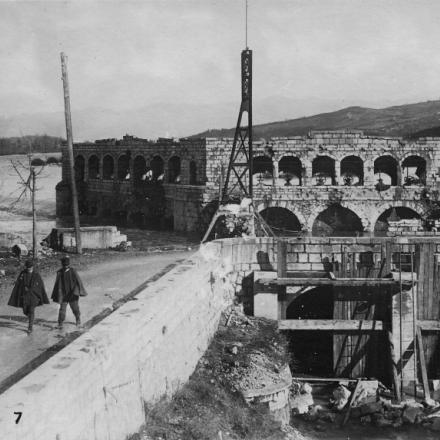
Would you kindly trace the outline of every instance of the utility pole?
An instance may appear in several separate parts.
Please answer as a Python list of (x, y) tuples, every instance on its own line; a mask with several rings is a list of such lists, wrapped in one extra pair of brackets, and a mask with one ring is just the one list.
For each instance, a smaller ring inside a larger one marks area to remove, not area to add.
[(38, 251), (37, 230), (37, 226), (36, 211), (35, 204), (36, 182), (36, 176), (34, 167), (32, 166), (30, 171), (31, 173), (31, 189), (32, 211), (33, 233), (33, 242), (32, 240), (33, 246), (33, 258), (35, 261), (38, 257)]
[(78, 201), (75, 177), (73, 150), (72, 124), (71, 119), (70, 100), (67, 67), (67, 57), (63, 52), (59, 55), (61, 56), (62, 76), (64, 95), (65, 115), (67, 142), (68, 159), (70, 174), (70, 180), (72, 199), (76, 247), (76, 253), (82, 254), (81, 236), (79, 216)]

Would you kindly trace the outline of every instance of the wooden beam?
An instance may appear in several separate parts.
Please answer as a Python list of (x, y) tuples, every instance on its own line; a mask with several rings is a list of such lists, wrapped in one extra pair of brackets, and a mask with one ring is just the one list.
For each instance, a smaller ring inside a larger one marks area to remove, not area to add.
[(343, 420), (341, 424), (341, 426), (344, 426), (347, 422), (350, 416), (351, 410), (361, 384), (361, 380), (359, 378), (354, 389), (354, 390), (350, 397), (347, 410)]
[(272, 284), (290, 286), (316, 286), (327, 285), (343, 287), (364, 287), (387, 286), (392, 286), (398, 284), (395, 280), (388, 278), (339, 278), (334, 280), (327, 278), (287, 278), (267, 279), (261, 278), (254, 281), (263, 284)]
[(425, 358), (423, 346), (423, 340), (420, 327), (418, 326), (416, 331), (417, 333), (417, 345), (419, 356), (420, 366), (422, 378), (422, 381), (424, 392), (425, 401), (426, 400), (430, 399), (430, 394), (428, 378)]
[(418, 320), (416, 324), (420, 327), (421, 331), (432, 331), (437, 332), (435, 331), (440, 331), (440, 321), (436, 320)]
[(384, 327), (382, 321), (372, 320), (334, 320), (330, 319), (326, 320), (302, 319), (290, 320), (278, 320), (278, 330), (303, 330), (308, 331), (312, 330), (323, 331), (349, 331), (353, 332), (366, 331), (382, 331)]
[(299, 377), (295, 376), (297, 377), (292, 377), (292, 381), (297, 381), (316, 382), (357, 382), (358, 378), (331, 378), (311, 377)]

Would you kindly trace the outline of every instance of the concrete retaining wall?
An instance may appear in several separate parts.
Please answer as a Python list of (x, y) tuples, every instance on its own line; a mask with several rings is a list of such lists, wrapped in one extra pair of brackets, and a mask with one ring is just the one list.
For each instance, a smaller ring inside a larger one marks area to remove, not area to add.
[[(40, 440), (122, 440), (139, 430), (145, 420), (144, 405), (176, 391), (190, 376), (217, 328), (221, 312), (230, 304), (234, 294), (234, 288), (228, 276), (232, 267), (221, 260), (221, 247), (214, 244), (206, 246), (205, 250), (171, 271), (166, 275), (81, 336), (0, 396), (0, 434), (1, 439)], [(23, 412), (21, 419), (16, 425), (14, 412)]]

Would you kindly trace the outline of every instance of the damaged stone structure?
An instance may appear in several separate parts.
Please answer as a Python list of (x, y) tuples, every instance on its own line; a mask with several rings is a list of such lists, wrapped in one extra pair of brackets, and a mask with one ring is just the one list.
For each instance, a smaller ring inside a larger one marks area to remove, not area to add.
[[(387, 235), (388, 219), (428, 219), (434, 221), (438, 216), (437, 201), (439, 197), (438, 184), (440, 177), (440, 138), (421, 138), (415, 141), (405, 141), (399, 138), (376, 137), (368, 136), (357, 130), (311, 131), (309, 135), (254, 141), (254, 205), (278, 235), (310, 234), (317, 236)], [(166, 224), (179, 231), (203, 231), (215, 210), (219, 195), (219, 186), (226, 171), (233, 140), (212, 138), (160, 139), (155, 142), (126, 135), (120, 140), (110, 139), (74, 144), (75, 169), (79, 190), (80, 211), (84, 215), (113, 218), (139, 225)], [(68, 180), (67, 152), (63, 150), (63, 167), (62, 180), (57, 186), (57, 215), (61, 217), (70, 214), (71, 207)]]

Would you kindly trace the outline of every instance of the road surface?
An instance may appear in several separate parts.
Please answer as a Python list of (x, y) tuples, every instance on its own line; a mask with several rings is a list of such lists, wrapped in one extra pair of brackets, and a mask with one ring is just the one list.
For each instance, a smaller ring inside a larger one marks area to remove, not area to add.
[[(80, 299), (81, 319), (83, 324), (95, 317), (106, 309), (111, 307), (114, 302), (124, 297), (134, 289), (155, 275), (159, 274), (172, 265), (191, 256), (195, 251), (173, 252), (155, 253), (144, 256), (131, 256), (119, 260), (100, 263), (89, 266), (87, 270), (78, 271), (88, 292), (88, 296)], [(27, 365), (28, 370), (29, 363), (68, 335), (77, 330), (74, 316), (68, 306), (66, 318), (63, 330), (57, 330), (58, 304), (54, 303), (36, 308), (34, 330), (31, 336), (27, 334), (27, 319), (20, 309), (7, 306), (8, 297), (2, 297), (0, 304), (0, 384), (23, 367)], [(50, 297), (56, 273), (43, 277), (48, 295)]]

